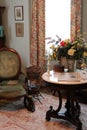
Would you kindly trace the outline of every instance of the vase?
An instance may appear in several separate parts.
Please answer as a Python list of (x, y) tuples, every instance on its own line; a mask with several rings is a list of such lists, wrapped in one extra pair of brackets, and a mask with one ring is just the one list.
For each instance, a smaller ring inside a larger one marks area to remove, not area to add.
[(73, 71), (75, 72), (77, 68), (77, 60), (74, 60), (74, 70)]
[(60, 61), (60, 65), (63, 66), (64, 66), (65, 69), (68, 68), (67, 60), (66, 57), (62, 57), (61, 55)]
[(70, 72), (74, 72), (74, 71), (76, 68), (76, 63), (75, 59), (67, 59), (68, 67), (68, 71)]
[(81, 69), (81, 64), (83, 63), (83, 59), (80, 59), (76, 61), (76, 67), (77, 69)]
[(82, 64), (81, 60), (74, 60), (74, 73), (77, 69), (81, 69), (81, 64)]

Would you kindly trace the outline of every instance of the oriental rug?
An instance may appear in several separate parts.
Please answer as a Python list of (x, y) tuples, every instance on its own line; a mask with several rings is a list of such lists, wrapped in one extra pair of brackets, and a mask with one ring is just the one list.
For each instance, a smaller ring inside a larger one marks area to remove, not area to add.
[[(58, 97), (44, 93), (42, 93), (43, 97), (45, 97), (40, 99), (42, 103), (42, 105), (39, 101), (35, 100), (35, 112), (28, 111), (28, 110), (24, 108), (23, 101), (23, 99), (19, 100), (21, 101), (16, 101), (12, 103), (6, 104), (6, 105), (2, 107), (0, 105), (0, 130), (76, 130), (75, 126), (74, 126), (70, 123), (66, 121), (62, 120), (51, 119), (50, 121), (46, 121), (45, 117), (47, 109), (48, 110), (49, 110), (49, 106), (51, 105), (55, 106), (52, 108), (57, 109), (58, 99)], [(81, 118), (83, 125), (83, 130), (87, 130), (86, 121), (87, 123), (87, 118), (85, 112), (87, 113), (86, 110), (86, 106), (82, 104), (81, 105), (81, 109), (82, 113), (81, 114)], [(64, 111), (64, 107), (65, 99), (63, 99), (63, 107), (62, 111)]]

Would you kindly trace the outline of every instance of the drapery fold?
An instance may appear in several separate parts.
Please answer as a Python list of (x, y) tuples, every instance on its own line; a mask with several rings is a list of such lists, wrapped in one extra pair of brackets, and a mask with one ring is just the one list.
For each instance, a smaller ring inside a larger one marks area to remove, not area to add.
[(45, 62), (45, 0), (32, 0), (32, 18), (31, 33), (31, 41), (30, 50), (31, 52), (30, 55), (31, 53), (30, 57), (30, 61), (32, 65), (44, 66)]
[(74, 37), (78, 35), (78, 32), (81, 32), (81, 21), (82, 7), (82, 0), (71, 0), (71, 39), (75, 38)]

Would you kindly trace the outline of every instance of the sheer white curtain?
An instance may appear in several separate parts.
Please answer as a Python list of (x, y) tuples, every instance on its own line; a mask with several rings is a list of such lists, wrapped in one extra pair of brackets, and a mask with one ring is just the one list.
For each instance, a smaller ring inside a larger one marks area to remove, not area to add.
[(71, 0), (45, 0), (46, 4), (45, 2), (45, 11), (46, 27), (46, 37), (51, 37), (49, 36), (54, 37), (56, 35), (57, 35), (63, 39), (71, 38), (70, 37), (70, 18), (71, 12), (70, 14), (71, 10), (70, 12), (71, 6)]

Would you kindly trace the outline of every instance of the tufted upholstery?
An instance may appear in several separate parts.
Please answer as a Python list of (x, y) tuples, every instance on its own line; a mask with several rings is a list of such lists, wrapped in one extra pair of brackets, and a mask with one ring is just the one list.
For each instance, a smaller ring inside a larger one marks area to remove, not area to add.
[(20, 71), (21, 67), (21, 63), (20, 58), (17, 52), (16, 52), (12, 49), (8, 48), (10, 49), (4, 48), (0, 50), (0, 78), (5, 79), (9, 79), (16, 78), (18, 75)]
[(19, 55), (17, 51), (11, 48), (1, 48), (0, 51), (0, 99), (2, 98), (11, 99), (18, 98), (23, 96), (27, 93), (26, 92), (23, 86), (23, 83), (20, 79), (19, 81), (20, 77), (21, 65), (21, 60)]

